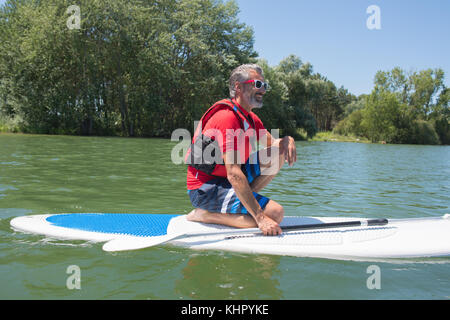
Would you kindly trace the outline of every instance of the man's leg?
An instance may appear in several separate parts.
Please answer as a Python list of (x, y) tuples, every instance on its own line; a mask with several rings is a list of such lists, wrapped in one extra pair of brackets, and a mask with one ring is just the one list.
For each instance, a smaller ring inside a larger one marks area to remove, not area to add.
[[(192, 221), (216, 224), (220, 224), (238, 228), (253, 228), (257, 227), (256, 221), (254, 219), (250, 214), (240, 214), (220, 213), (210, 212), (204, 209), (196, 208), (187, 215), (187, 220)], [(276, 222), (280, 224), (283, 219), (284, 215), (284, 210), (282, 206), (273, 200), (269, 200), (269, 201), (264, 209), (264, 215), (269, 217)]]
[[(250, 186), (253, 192), (258, 192), (264, 188), (278, 173), (284, 164), (285, 160), (284, 154), (280, 154), (278, 144), (274, 144), (273, 146), (260, 150), (258, 155), (259, 161), (259, 165), (261, 174), (258, 176), (251, 182)], [(257, 227), (256, 221), (254, 219), (249, 213), (245, 214), (212, 212), (201, 208), (196, 208), (187, 215), (188, 221), (193, 221), (207, 223), (220, 224), (240, 228), (252, 228)], [(269, 200), (263, 210), (263, 214), (267, 216), (279, 224), (283, 220), (284, 214), (284, 210), (282, 206), (273, 200)]]

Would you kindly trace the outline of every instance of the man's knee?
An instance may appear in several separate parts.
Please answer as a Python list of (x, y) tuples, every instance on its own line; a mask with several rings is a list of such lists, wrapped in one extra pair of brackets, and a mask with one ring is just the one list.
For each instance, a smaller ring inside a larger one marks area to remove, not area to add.
[(274, 201), (270, 200), (265, 209), (266, 212), (264, 213), (267, 215), (276, 222), (279, 223), (281, 223), (284, 217), (284, 208), (279, 204)]
[(280, 205), (279, 204), (277, 210), (276, 208), (275, 220), (279, 225), (282, 221), (284, 217), (284, 208)]

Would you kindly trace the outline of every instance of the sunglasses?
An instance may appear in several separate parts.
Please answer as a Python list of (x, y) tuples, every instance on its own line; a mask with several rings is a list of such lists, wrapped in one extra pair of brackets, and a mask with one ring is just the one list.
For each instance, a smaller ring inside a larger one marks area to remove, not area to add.
[(255, 80), (251, 79), (253, 80), (248, 80), (241, 83), (254, 83), (254, 87), (257, 89), (262, 89), (260, 88), (264, 87), (264, 90), (268, 90), (269, 87), (268, 83), (266, 83), (262, 81), (259, 80)]

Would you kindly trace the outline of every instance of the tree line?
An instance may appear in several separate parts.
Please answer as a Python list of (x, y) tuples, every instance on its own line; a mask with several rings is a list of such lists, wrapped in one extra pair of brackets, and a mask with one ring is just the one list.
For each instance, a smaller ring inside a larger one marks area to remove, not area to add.
[(441, 68), (407, 72), (397, 67), (389, 71), (380, 71), (375, 74), (374, 89), (370, 95), (363, 95), (345, 107), (345, 117), (334, 129), (336, 133), (347, 135), (351, 134), (365, 137), (373, 141), (384, 141), (388, 143), (433, 144), (450, 144), (450, 112), (449, 107), (450, 91), (444, 84), (445, 75)]
[[(18, 131), (34, 133), (88, 135), (111, 135), (135, 137), (169, 137), (175, 128), (186, 128), (193, 131), (193, 125), (214, 102), (228, 96), (228, 79), (231, 72), (237, 65), (256, 62), (260, 64), (271, 87), (264, 98), (264, 107), (257, 112), (268, 129), (279, 128), (283, 133), (299, 137), (312, 137), (319, 131), (339, 130), (346, 134), (360, 134), (393, 142), (406, 142), (396, 137), (409, 134), (396, 132), (387, 137), (375, 134), (386, 129), (381, 126), (371, 126), (381, 116), (377, 106), (391, 95), (402, 99), (400, 82), (396, 80), (394, 89), (389, 73), (377, 73), (376, 88), (370, 96), (356, 97), (343, 87), (337, 88), (333, 82), (313, 71), (313, 66), (294, 55), (288, 56), (276, 66), (271, 66), (255, 52), (253, 30), (238, 19), (239, 8), (234, 1), (204, 0), (81, 0), (76, 2), (80, 10), (79, 29), (68, 28), (67, 21), (71, 14), (66, 11), (74, 2), (68, 0), (9, 0), (0, 8), (0, 132), (3, 122)], [(408, 82), (405, 101), (399, 105), (410, 104), (415, 106), (414, 117), (402, 119), (396, 126), (413, 120), (420, 126), (445, 127), (445, 113), (448, 108), (448, 93), (441, 83), (428, 104), (422, 92), (428, 92), (427, 80), (417, 80), (414, 85)], [(359, 112), (361, 116), (363, 131), (357, 131), (354, 125)], [(425, 88), (417, 94), (413, 94), (421, 85)], [(433, 73), (432, 78), (443, 79), (443, 74), (438, 76)]]

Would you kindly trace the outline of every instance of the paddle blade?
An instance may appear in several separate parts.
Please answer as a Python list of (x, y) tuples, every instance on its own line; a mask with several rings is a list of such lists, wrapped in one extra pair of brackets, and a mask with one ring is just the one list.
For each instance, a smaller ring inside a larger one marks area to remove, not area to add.
[(133, 237), (133, 236), (117, 238), (109, 241), (104, 244), (102, 248), (104, 251), (111, 252), (123, 251), (136, 250), (150, 247), (165, 243), (179, 236), (177, 235), (162, 235), (164, 236), (142, 237)]

